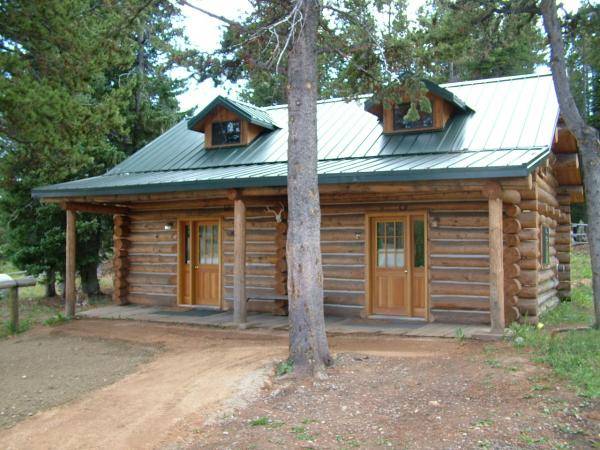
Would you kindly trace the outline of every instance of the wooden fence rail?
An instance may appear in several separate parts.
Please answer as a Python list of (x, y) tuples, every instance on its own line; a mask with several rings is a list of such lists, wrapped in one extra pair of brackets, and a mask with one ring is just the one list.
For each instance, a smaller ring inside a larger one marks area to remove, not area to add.
[(10, 314), (9, 325), (10, 329), (16, 333), (19, 329), (19, 315), (18, 294), (18, 290), (20, 287), (35, 286), (37, 280), (31, 276), (15, 279), (6, 274), (0, 274), (0, 290), (4, 289), (8, 290), (8, 305)]

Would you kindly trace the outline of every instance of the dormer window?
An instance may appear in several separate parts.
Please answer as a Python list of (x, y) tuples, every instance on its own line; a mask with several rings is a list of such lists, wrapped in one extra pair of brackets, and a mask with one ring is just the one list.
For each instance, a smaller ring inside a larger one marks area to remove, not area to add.
[(241, 142), (241, 122), (236, 120), (227, 121), (212, 122), (212, 146), (218, 146), (238, 144)]
[(268, 111), (262, 109), (250, 104), (218, 96), (214, 100), (195, 116), (188, 120), (188, 129), (204, 134), (204, 149), (216, 149), (224, 147), (243, 147), (249, 145), (262, 134), (280, 128), (274, 122)]
[(420, 110), (420, 118), (415, 121), (407, 121), (405, 118), (410, 108), (410, 103), (402, 103), (393, 107), (393, 127), (394, 131), (411, 130), (417, 130), (433, 128), (434, 126), (434, 117), (433, 110), (429, 113)]
[[(383, 132), (387, 134), (395, 134), (421, 132), (426, 133), (443, 130), (455, 114), (470, 114), (475, 112), (451, 91), (428, 80), (422, 80), (423, 85), (428, 89), (426, 94), (431, 106), (431, 112), (423, 111), (423, 108), (418, 108), (418, 120), (407, 120), (406, 117), (410, 109), (411, 98), (405, 94), (402, 87), (398, 87), (393, 98), (383, 99), (376, 96), (366, 101), (364, 105), (365, 109), (379, 118), (383, 126)], [(422, 99), (411, 99), (420, 104)]]

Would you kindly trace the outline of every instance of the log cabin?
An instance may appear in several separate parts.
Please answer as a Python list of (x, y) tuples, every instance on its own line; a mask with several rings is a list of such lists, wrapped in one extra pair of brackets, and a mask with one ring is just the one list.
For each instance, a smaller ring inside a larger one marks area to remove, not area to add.
[[(516, 319), (535, 321), (570, 292), (570, 204), (583, 201), (582, 179), (576, 141), (562, 123), (551, 76), (537, 74), (436, 85), (426, 81), (432, 112), (421, 111), (418, 121), (406, 121), (407, 103), (378, 102), (368, 96), (349, 101), (338, 98), (318, 102), (318, 171), (321, 207), (321, 238), (325, 314), (371, 318), (407, 318), (424, 321), (489, 324), (497, 331)], [(114, 302), (120, 305), (133, 304), (232, 309), (237, 320), (244, 322), (246, 310), (285, 314), (287, 309), (286, 240), (287, 106), (260, 107), (219, 96), (193, 117), (182, 121), (103, 175), (34, 189), (34, 198), (62, 205), (67, 214), (67, 300), (75, 298), (75, 222), (77, 211), (114, 215)]]

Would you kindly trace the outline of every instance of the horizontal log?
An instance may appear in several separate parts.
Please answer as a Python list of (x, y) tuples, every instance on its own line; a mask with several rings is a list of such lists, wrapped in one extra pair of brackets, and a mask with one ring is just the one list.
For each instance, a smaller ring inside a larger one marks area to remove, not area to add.
[(128, 250), (129, 254), (140, 254), (138, 253), (147, 254), (177, 254), (177, 247), (176, 243), (158, 243), (150, 244), (133, 242)]
[(134, 304), (146, 305), (153, 306), (175, 306), (177, 303), (176, 295), (172, 294), (144, 293), (128, 293), (127, 297), (127, 301)]
[(579, 185), (568, 185), (566, 186), (561, 186), (559, 192), (566, 193), (570, 196), (571, 203), (583, 203), (585, 200), (585, 196), (583, 186)]
[(521, 195), (519, 191), (514, 189), (506, 189), (508, 190), (503, 190), (501, 194), (503, 202), (503, 203), (508, 204), (514, 204), (512, 205), (519, 204), (521, 201)]
[(164, 231), (160, 232), (141, 232), (131, 233), (130, 235), (122, 237), (121, 239), (131, 242), (150, 243), (158, 242), (169, 243), (176, 243), (177, 239), (177, 234), (172, 231)]
[(489, 310), (489, 300), (488, 296), (478, 296), (456, 295), (431, 295), (431, 306), (435, 309), (444, 309), (448, 310), (452, 309), (459, 310), (478, 310), (485, 311)]
[(454, 282), (432, 281), (430, 285), (429, 291), (431, 295), (466, 295), (489, 296), (489, 283), (463, 282)]
[(167, 284), (175, 285), (177, 281), (177, 277), (175, 274), (167, 273), (151, 273), (153, 274), (133, 272), (130, 271), (127, 275), (126, 281), (130, 284), (135, 284), (139, 285), (146, 284), (150, 285), (152, 284), (169, 285)]
[(533, 240), (535, 241), (539, 238), (539, 234), (540, 232), (538, 228), (523, 228), (519, 233), (519, 237), (521, 241)]
[(177, 274), (177, 263), (141, 263), (143, 264), (135, 263), (131, 263), (129, 266), (129, 270), (133, 272), (140, 273), (166, 273)]
[(489, 247), (487, 241), (478, 243), (461, 242), (435, 241), (430, 242), (429, 250), (431, 255), (455, 255), (459, 254), (466, 255), (485, 255), (489, 253)]
[(131, 264), (138, 263), (177, 263), (177, 254), (154, 254), (134, 253), (128, 255), (128, 260)]
[(489, 282), (489, 268), (447, 268), (438, 267), (430, 269), (430, 279), (433, 281), (448, 281), (471, 282), (482, 282), (486, 283)]
[(469, 228), (439, 227), (437, 228), (432, 228), (429, 232), (429, 239), (463, 240), (467, 241), (474, 240), (488, 240), (488, 230), (485, 228)]
[(539, 258), (540, 253), (539, 245), (537, 241), (522, 241), (519, 246), (519, 250), (522, 257), (531, 258)]
[(128, 286), (129, 293), (140, 294), (170, 294), (175, 295), (178, 288), (174, 285), (158, 285), (138, 284), (130, 283)]
[(490, 324), (490, 316), (489, 311), (462, 310), (431, 309), (431, 315), (434, 322), (457, 324)]
[(519, 264), (523, 270), (538, 270), (541, 268), (541, 264), (537, 258), (521, 258), (520, 262), (519, 260)]
[(431, 267), (489, 267), (489, 256), (475, 256), (467, 257), (463, 255), (447, 255), (445, 256), (431, 256), (430, 261)]
[(519, 214), (519, 219), (522, 229), (529, 228), (539, 228), (539, 215), (537, 211), (526, 211)]
[(431, 220), (435, 227), (488, 227), (488, 220), (487, 215), (445, 215), (437, 214), (431, 218)]

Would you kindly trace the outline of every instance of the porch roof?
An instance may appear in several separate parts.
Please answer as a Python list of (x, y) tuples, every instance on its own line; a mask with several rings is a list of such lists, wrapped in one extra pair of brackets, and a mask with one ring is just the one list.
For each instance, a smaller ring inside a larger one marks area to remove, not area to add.
[[(518, 177), (525, 176), (545, 159), (549, 152), (547, 147), (527, 150), (520, 149), (477, 152), (462, 152), (451, 155), (443, 154), (358, 158), (324, 161), (318, 163), (319, 183), (326, 184), (365, 182), (393, 182), (429, 180)], [(109, 195), (168, 192), (209, 189), (278, 186), (285, 186), (287, 182), (287, 163), (260, 164), (202, 169), (163, 171), (106, 175), (68, 182), (37, 189), (33, 192), (34, 197), (65, 197), (81, 195)]]

